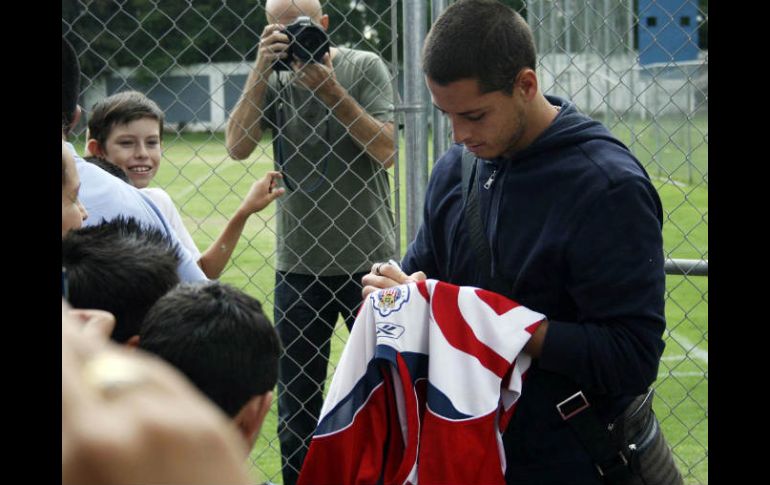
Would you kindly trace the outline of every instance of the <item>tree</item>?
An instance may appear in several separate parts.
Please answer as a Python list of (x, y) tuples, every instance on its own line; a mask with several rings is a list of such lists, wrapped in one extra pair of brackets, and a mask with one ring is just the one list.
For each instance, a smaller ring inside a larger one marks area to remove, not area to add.
[[(266, 23), (263, 0), (163, 0), (62, 0), (62, 33), (80, 53), (81, 70), (86, 77), (94, 78), (123, 67), (136, 68), (139, 76), (158, 76), (179, 65), (214, 62), (252, 61), (255, 57), (259, 37)], [(324, 5), (325, 12), (329, 14), (331, 22), (330, 36), (335, 43), (377, 51), (389, 60), (392, 34), (390, 0), (328, 0)]]

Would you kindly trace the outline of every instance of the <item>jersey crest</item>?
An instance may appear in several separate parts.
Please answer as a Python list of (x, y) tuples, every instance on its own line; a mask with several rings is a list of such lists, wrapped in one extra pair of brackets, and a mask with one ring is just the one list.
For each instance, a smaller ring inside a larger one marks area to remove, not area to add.
[(371, 295), (373, 306), (382, 317), (386, 317), (391, 314), (399, 311), (405, 303), (409, 301), (410, 290), (409, 286), (397, 286), (380, 290)]

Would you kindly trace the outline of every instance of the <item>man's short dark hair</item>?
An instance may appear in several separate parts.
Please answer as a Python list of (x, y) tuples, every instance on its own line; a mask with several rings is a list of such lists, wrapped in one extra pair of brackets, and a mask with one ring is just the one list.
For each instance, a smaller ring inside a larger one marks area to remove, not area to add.
[(459, 0), (444, 11), (432, 26), (424, 44), (422, 62), (424, 74), (434, 82), (443, 85), (465, 79), (477, 79), (482, 93), (501, 91), (510, 95), (517, 76), (523, 68), (536, 69), (536, 55), (533, 35), (525, 20), (517, 12), (495, 0)]
[(156, 354), (176, 367), (229, 416), (234, 417), (250, 399), (273, 389), (277, 380), (278, 359), (281, 347), (279, 338), (269, 319), (264, 315), (260, 301), (236, 288), (216, 281), (180, 284), (160, 299), (149, 311), (141, 327), (139, 347)]
[(120, 217), (111, 221), (71, 231), (62, 240), (62, 264), (67, 271), (70, 302), (74, 308), (99, 309), (112, 312), (116, 319), (116, 326), (110, 338), (121, 343), (138, 334), (141, 323), (150, 307), (162, 296), (180, 282), (177, 270), (180, 258), (172, 242), (158, 229), (141, 225), (134, 219)]
[(80, 87), (80, 67), (76, 52), (70, 43), (62, 36), (62, 128), (65, 134), (68, 133), (76, 111)]
[(164, 122), (164, 113), (156, 103), (141, 92), (135, 91), (124, 91), (109, 96), (95, 103), (89, 116), (88, 127), (89, 137), (96, 140), (103, 149), (110, 134), (115, 126), (124, 125), (139, 119), (148, 118), (156, 120), (159, 124), (159, 134), (162, 138)]
[(130, 180), (125, 172), (120, 167), (113, 163), (103, 158), (95, 156), (84, 157), (84, 160), (97, 166), (114, 176), (129, 184), (131, 184)]

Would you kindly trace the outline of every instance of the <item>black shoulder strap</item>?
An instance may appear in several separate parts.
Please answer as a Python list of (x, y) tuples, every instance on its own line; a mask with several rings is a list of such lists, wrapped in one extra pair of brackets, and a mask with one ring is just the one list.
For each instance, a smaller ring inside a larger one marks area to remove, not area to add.
[[(631, 476), (631, 471), (628, 466), (626, 457), (620, 451), (622, 444), (613, 441), (608, 429), (604, 427), (592, 407), (578, 387), (566, 377), (542, 370), (542, 382), (561, 416), (569, 425), (596, 465), (597, 469), (607, 484), (625, 483)], [(478, 164), (476, 156), (463, 147), (462, 162), (462, 185), (465, 217), (472, 246), (487, 289), (508, 296), (511, 286), (505, 279), (491, 276), (491, 253), (482, 223), (478, 199)]]
[(491, 253), (482, 222), (478, 199), (478, 179), (477, 158), (463, 146), (462, 163), (462, 184), (465, 218), (472, 246), (478, 261), (478, 267), (481, 268), (485, 288), (504, 295), (509, 296), (511, 285), (507, 280), (498, 276), (494, 277), (491, 274)]

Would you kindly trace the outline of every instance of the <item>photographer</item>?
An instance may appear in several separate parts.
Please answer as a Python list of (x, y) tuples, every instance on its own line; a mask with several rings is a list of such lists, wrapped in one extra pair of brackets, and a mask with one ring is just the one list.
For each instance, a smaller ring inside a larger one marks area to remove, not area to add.
[(279, 434), (281, 443), (284, 484), (295, 483), (320, 410), (328, 360), (330, 338), (340, 313), (350, 329), (361, 299), (361, 279), (374, 262), (395, 257), (395, 228), (390, 208), (388, 170), (395, 162), (392, 85), (390, 75), (384, 61), (374, 53), (340, 47), (328, 47), (329, 16), (323, 14), (318, 0), (269, 0), (265, 3), (268, 24), (262, 32), (256, 62), (248, 77), (243, 92), (229, 119), (226, 134), (227, 149), (232, 159), (245, 159), (252, 153), (267, 127), (271, 129), (276, 168), (282, 172), (287, 193), (277, 201), (277, 250), (274, 318), (285, 352), (281, 357), (278, 388)]

